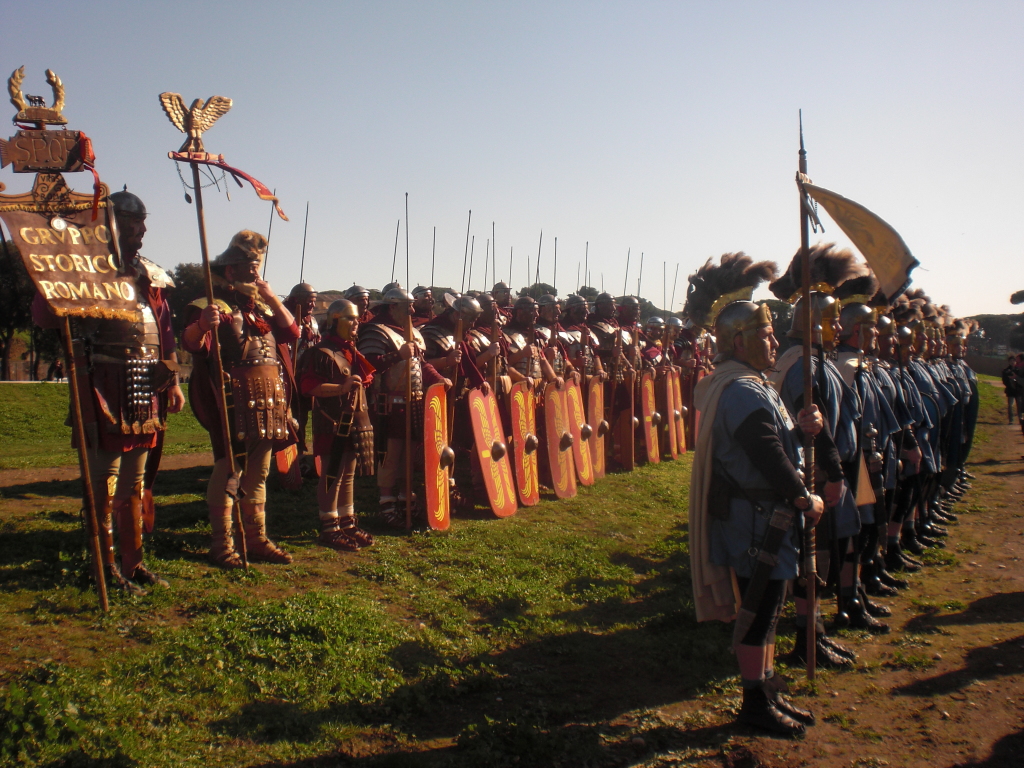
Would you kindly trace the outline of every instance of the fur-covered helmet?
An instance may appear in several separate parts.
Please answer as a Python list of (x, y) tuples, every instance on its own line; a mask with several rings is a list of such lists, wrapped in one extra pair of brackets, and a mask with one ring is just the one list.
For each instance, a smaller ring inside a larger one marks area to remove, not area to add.
[(216, 257), (211, 266), (221, 269), (227, 266), (242, 264), (254, 264), (258, 267), (262, 262), (267, 250), (268, 240), (261, 234), (251, 230), (242, 230), (233, 236), (227, 249)]

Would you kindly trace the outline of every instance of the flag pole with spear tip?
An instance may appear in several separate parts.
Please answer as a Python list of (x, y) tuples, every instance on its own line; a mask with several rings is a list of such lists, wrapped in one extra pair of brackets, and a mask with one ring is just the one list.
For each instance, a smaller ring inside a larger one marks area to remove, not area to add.
[[(206, 296), (208, 306), (215, 303), (204, 214), (199, 166), (204, 165), (219, 168), (230, 174), (241, 187), (243, 179), (250, 183), (261, 199), (272, 201), (279, 216), (285, 220), (289, 220), (280, 207), (276, 196), (261, 182), (239, 169), (227, 165), (223, 156), (206, 152), (200, 135), (232, 107), (232, 100), (213, 95), (205, 103), (198, 99), (187, 110), (180, 94), (166, 92), (159, 95), (161, 104), (172, 124), (189, 137), (178, 151), (168, 153), (168, 157), (177, 162), (188, 162), (192, 172)], [(227, 383), (221, 358), (219, 335), (215, 329), (210, 335), (215, 391), (221, 425), (221, 436), (226, 458), (230, 462), (231, 474), (227, 483), (228, 496), (232, 499), (232, 516), (240, 534), (240, 554), (244, 568), (248, 568), (247, 552), (238, 496), (239, 470), (232, 442), (227, 400)]]
[[(802, 185), (807, 178), (807, 162), (802, 127), (802, 109), (799, 113), (799, 134), (800, 142), (797, 181), (800, 199), (801, 245), (802, 318), (804, 330), (803, 339), (803, 403), (807, 408), (813, 401), (812, 340), (813, 332), (811, 298), (809, 244), (810, 219), (807, 208), (807, 197)], [(816, 536), (814, 528), (804, 524), (804, 575), (806, 583), (807, 627), (806, 668), (808, 679), (814, 680), (816, 669), (816, 598), (817, 578), (816, 555)], [(815, 445), (813, 437), (804, 436), (804, 469), (805, 485), (811, 494), (814, 490)], [(824, 365), (824, 359), (819, 364)]]

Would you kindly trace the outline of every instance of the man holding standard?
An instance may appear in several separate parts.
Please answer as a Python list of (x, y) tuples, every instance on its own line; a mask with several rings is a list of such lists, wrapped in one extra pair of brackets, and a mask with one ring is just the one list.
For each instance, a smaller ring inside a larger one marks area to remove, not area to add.
[(743, 695), (740, 722), (783, 735), (799, 735), (815, 721), (812, 713), (796, 708), (781, 695), (784, 685), (774, 677), (775, 627), (785, 599), (786, 582), (798, 576), (799, 533), (805, 525), (815, 526), (823, 511), (823, 500), (807, 492), (802, 477), (802, 435), (817, 435), (824, 423), (816, 405), (799, 412), (799, 425), (795, 427), (778, 395), (765, 379), (765, 371), (775, 363), (777, 348), (769, 307), (741, 300), (725, 306), (713, 321), (720, 352), (714, 372), (698, 384), (694, 401), (701, 415), (691, 487), (691, 560), (697, 618), (728, 621), (739, 616), (732, 643), (741, 672)]

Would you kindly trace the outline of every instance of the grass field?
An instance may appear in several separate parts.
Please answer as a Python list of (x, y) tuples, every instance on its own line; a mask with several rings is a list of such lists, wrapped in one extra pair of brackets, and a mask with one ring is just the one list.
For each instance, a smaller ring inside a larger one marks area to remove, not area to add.
[[(297, 556), (292, 566), (257, 566), (247, 573), (221, 571), (205, 563), (209, 532), (202, 494), (207, 468), (163, 472), (159, 483), (157, 532), (147, 539), (147, 563), (173, 585), (141, 599), (114, 594), (110, 615), (99, 614), (88, 580), (76, 499), (78, 483), (29, 483), (6, 488), (0, 552), (0, 641), (8, 651), (0, 666), (0, 764), (55, 766), (488, 766), (627, 765), (642, 732), (641, 751), (656, 749), (670, 736), (658, 708), (687, 697), (705, 703), (688, 727), (687, 764), (701, 765), (728, 749), (729, 733), (699, 736), (710, 712), (728, 720), (737, 701), (727, 625), (694, 623), (689, 571), (687, 517), (690, 457), (611, 476), (567, 502), (550, 498), (503, 521), (485, 514), (455, 519), (448, 533), (391, 534), (368, 519), (378, 544), (360, 553), (340, 555), (317, 545), (314, 489), (288, 493), (273, 487), (269, 503), (272, 534)], [(4, 438), (26, 462), (56, 455), (55, 442), (35, 441), (34, 435), (63, 420), (63, 401), (18, 385), (3, 390)], [(38, 418), (16, 415), (30, 396), (49, 397), (49, 411)], [(373, 509), (374, 487), (365, 481), (359, 485), (357, 509)], [(984, 408), (1001, 407), (1001, 393), (983, 385)]]
[[(0, 383), (0, 443), (3, 447), (0, 457), (0, 469), (16, 469), (77, 464), (77, 454), (71, 447), (71, 427), (65, 425), (68, 415), (68, 385), (63, 383), (46, 383), (24, 384)], [(196, 420), (187, 404), (182, 412), (171, 416), (165, 446), (165, 454), (186, 453), (209, 450), (207, 433)], [(187, 396), (187, 384), (184, 388)]]

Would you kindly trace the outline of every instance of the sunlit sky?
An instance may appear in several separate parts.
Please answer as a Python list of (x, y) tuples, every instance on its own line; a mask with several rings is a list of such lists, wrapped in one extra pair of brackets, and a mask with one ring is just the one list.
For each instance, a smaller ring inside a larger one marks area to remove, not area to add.
[[(493, 221), (499, 278), (508, 280), (511, 248), (514, 289), (527, 283), (527, 258), (533, 271), (542, 229), (541, 280), (554, 282), (554, 241), (558, 238), (557, 290), (573, 292), (589, 241), (590, 283), (621, 294), (629, 256), (629, 292), (635, 292), (643, 252), (642, 294), (660, 306), (680, 265), (674, 309), (681, 308), (687, 276), (709, 257), (738, 249), (785, 266), (800, 242), (796, 186), (797, 112), (802, 108), (811, 179), (870, 208), (897, 229), (921, 263), (913, 282), (960, 314), (1015, 312), (1008, 295), (1024, 286), (1019, 212), (1024, 206), (1024, 4), (1017, 2), (652, 2), (376, 3), (162, 2), (2, 3), (2, 72), (26, 65), (25, 92), (50, 96), (44, 73), (50, 67), (64, 80), (69, 125), (93, 138), (99, 171), (112, 190), (124, 185), (144, 199), (150, 212), (144, 254), (166, 267), (200, 259), (195, 216), (167, 153), (184, 140), (159, 109), (159, 92), (179, 91), (187, 102), (216, 94), (234, 99), (234, 107), (204, 137), (207, 148), (276, 189), (290, 221), (273, 223), (267, 277), (281, 294), (299, 281), (305, 207), (310, 206), (304, 278), (322, 290), (358, 284), (378, 288), (390, 279), (397, 221), (402, 220), (396, 276), (405, 284), (405, 193), (409, 195), (409, 278), (413, 285), (430, 281), (433, 230), (436, 226), (435, 284), (461, 286), (469, 209), (475, 243), (472, 288), (483, 288)], [(271, 205), (231, 183), (231, 201), (213, 187), (205, 191), (209, 237), (215, 254), (243, 227), (267, 232)], [(6, 170), (0, 176), (10, 192), (28, 189), (32, 179)], [(79, 190), (91, 188), (91, 176), (76, 173), (68, 179)], [(847, 242), (826, 216), (826, 239)]]

